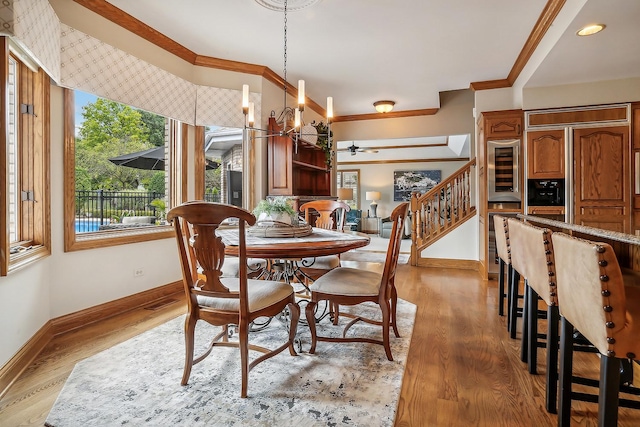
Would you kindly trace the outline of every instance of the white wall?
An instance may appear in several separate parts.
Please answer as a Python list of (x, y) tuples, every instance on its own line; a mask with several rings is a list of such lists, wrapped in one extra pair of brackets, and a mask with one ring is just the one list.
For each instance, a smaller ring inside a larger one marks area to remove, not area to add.
[(421, 257), (426, 258), (463, 260), (472, 260), (477, 261), (479, 258), (479, 225), (477, 216), (467, 221), (451, 232), (446, 236), (434, 243), (422, 251)]

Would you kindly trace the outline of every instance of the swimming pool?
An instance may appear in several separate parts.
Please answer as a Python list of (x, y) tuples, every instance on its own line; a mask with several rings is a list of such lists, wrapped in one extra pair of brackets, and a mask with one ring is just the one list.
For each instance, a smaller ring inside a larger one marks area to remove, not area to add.
[[(85, 218), (81, 219), (75, 219), (75, 233), (93, 232), (99, 230), (100, 222), (100, 218)], [(110, 221), (107, 219), (103, 220), (103, 224), (109, 224)]]

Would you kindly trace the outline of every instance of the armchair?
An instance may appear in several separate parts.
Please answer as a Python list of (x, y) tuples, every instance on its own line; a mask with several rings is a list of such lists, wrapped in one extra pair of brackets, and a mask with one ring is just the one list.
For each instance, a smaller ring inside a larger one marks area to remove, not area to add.
[(345, 225), (345, 230), (356, 231), (360, 232), (362, 227), (361, 228), (362, 214), (362, 210), (356, 210), (354, 209), (347, 212), (346, 215), (345, 222), (344, 227)]
[[(393, 222), (391, 217), (380, 218), (379, 227), (378, 226), (380, 237), (387, 238), (391, 237), (391, 233), (393, 226)], [(401, 239), (407, 239), (411, 237), (411, 223), (412, 225), (411, 217), (411, 213), (412, 212), (408, 211), (407, 217), (403, 227), (402, 235)]]

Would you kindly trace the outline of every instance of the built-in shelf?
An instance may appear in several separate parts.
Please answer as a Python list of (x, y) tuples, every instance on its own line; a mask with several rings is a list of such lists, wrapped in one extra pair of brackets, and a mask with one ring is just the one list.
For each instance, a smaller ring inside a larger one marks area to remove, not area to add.
[(292, 164), (305, 168), (315, 170), (324, 171), (328, 171), (328, 170), (325, 165), (322, 167), (294, 160), (292, 160)]

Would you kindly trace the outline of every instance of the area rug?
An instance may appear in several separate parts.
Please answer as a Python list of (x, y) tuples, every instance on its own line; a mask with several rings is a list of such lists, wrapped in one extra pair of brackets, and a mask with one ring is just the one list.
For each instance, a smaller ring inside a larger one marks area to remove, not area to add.
[[(384, 263), (386, 258), (386, 253), (384, 252), (361, 251), (357, 250), (351, 250), (340, 255), (341, 260), (348, 261), (371, 262), (380, 263)], [(398, 264), (407, 264), (411, 255), (400, 253), (398, 260)]]
[[(84, 360), (76, 365), (47, 418), (45, 425), (52, 427), (83, 426), (306, 426), (393, 426), (414, 321), (416, 306), (400, 299), (398, 306), (398, 324), (402, 338), (396, 338), (391, 334), (391, 344), (394, 361), (387, 360), (382, 346), (362, 343), (334, 343), (318, 342), (315, 355), (309, 354), (309, 331), (305, 324), (298, 326), (303, 351), (293, 358), (287, 350), (255, 367), (249, 374), (248, 398), (240, 399), (240, 375), (237, 348), (215, 348), (210, 356), (194, 367), (187, 387), (180, 385), (184, 362), (183, 315), (127, 341)], [(265, 330), (252, 333), (251, 342), (271, 346), (286, 341), (286, 329), (280, 320), (274, 319)], [(206, 346), (215, 329), (204, 322), (198, 322), (196, 329), (196, 355)], [(349, 334), (380, 337), (380, 328), (359, 322)], [(318, 324), (319, 333), (337, 335), (343, 329), (332, 325), (327, 317)], [(377, 306), (364, 307), (366, 315), (378, 314)], [(340, 321), (343, 326), (348, 319), (344, 317)]]

